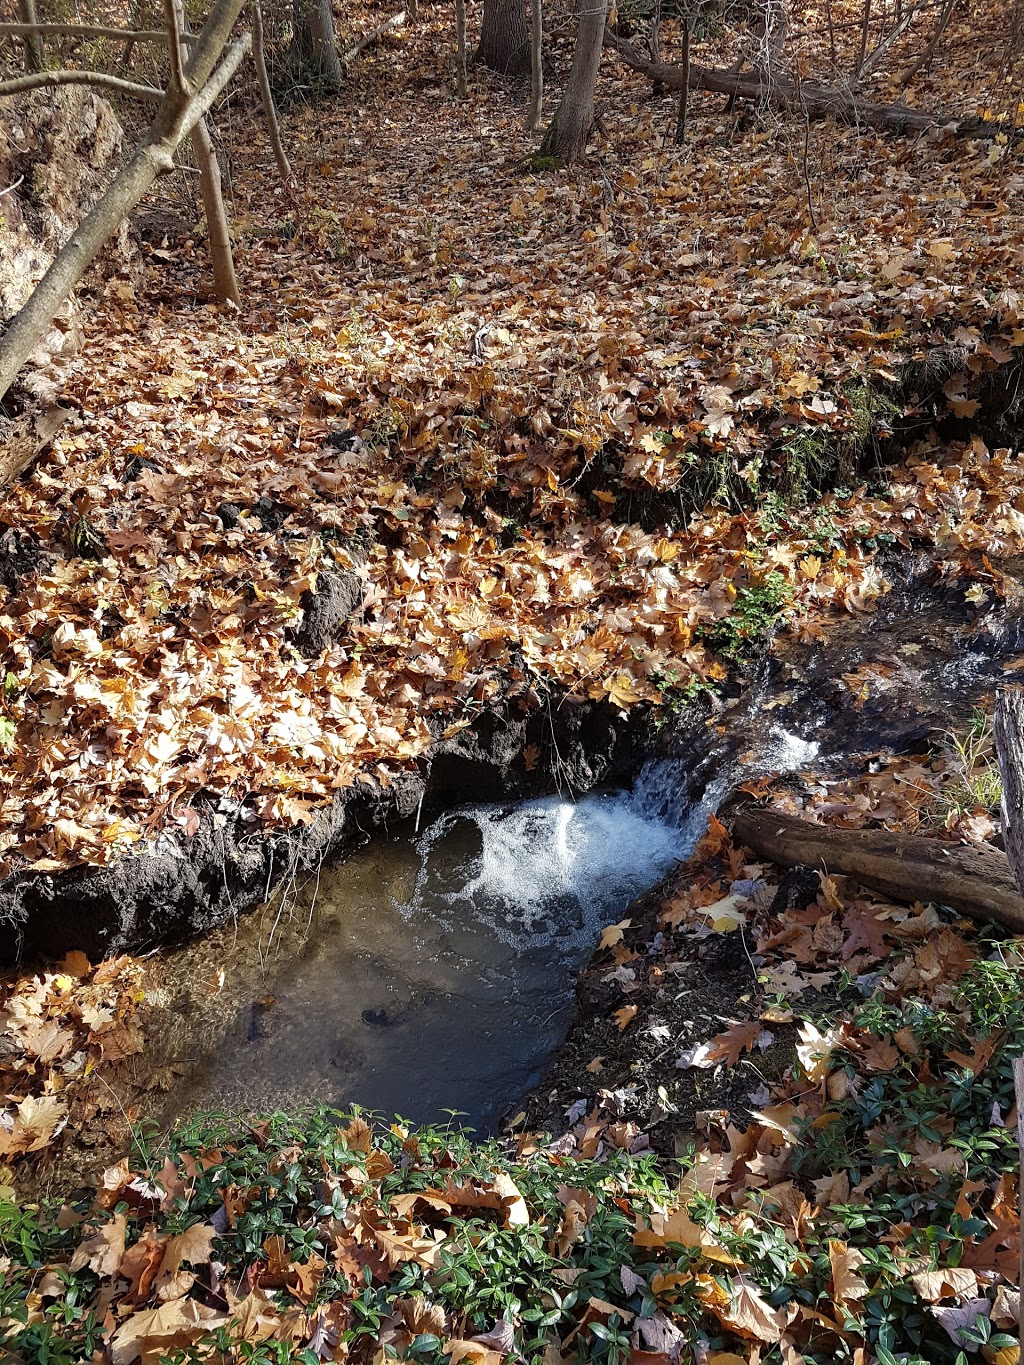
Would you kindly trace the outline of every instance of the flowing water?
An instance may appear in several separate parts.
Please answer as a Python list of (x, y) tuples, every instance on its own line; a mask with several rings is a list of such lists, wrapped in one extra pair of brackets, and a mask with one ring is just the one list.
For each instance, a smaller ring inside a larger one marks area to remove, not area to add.
[(646, 768), (631, 791), (595, 791), (576, 802), (553, 796), (512, 805), (469, 805), (446, 813), (424, 830), (377, 837), (344, 864), (321, 872), (284, 908), (278, 903), (183, 950), (169, 964), (168, 981), (191, 983), (167, 1008), (182, 1028), (176, 1062), (188, 1064), (187, 1106), (255, 1112), (322, 1101), (343, 1107), (355, 1103), (423, 1122), (457, 1110), (480, 1133), (490, 1130), (537, 1081), (568, 1028), (575, 976), (605, 926), (690, 852), (706, 825), (706, 807), (688, 805), (672, 766)]
[[(621, 918), (627, 905), (690, 854), (720, 796), (748, 776), (843, 767), (843, 755), (901, 749), (969, 714), (977, 696), (1002, 675), (1001, 657), (1022, 647), (1020, 628), (962, 621), (963, 601), (945, 607), (912, 584), (893, 608), (837, 626), (834, 647), (790, 649), (784, 665), (769, 661), (744, 694), (723, 708), (713, 729), (696, 729), (683, 739), (676, 760), (645, 766), (631, 791), (596, 791), (576, 801), (551, 797), (508, 805), (473, 805), (451, 810), (425, 828), (379, 834), (349, 860), (284, 891), (263, 908), (157, 961), (162, 1007), (148, 1029), (151, 1084), (166, 1091), (165, 1118), (204, 1107), (251, 1114), (324, 1102), (344, 1107), (355, 1104), (425, 1122), (458, 1110), (477, 1131), (492, 1131), (540, 1079), (570, 1025), (576, 975), (605, 926)], [(843, 677), (869, 664), (869, 688), (853, 702)]]

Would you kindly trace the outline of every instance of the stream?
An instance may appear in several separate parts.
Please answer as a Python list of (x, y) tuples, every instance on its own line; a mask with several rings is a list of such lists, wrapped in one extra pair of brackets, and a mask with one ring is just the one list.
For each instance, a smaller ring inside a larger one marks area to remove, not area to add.
[(135, 1082), (149, 1093), (145, 1116), (167, 1124), (203, 1109), (249, 1116), (324, 1103), (346, 1109), (355, 1104), (422, 1124), (456, 1115), (465, 1126), (491, 1134), (543, 1080), (574, 1019), (575, 981), (605, 928), (692, 852), (712, 809), (741, 782), (762, 773), (842, 772), (878, 751), (912, 751), (955, 724), (966, 724), (977, 701), (1003, 677), (1004, 661), (1022, 648), (1021, 627), (1000, 613), (971, 613), (961, 589), (909, 577), (874, 615), (838, 621), (828, 647), (789, 645), (781, 658), (768, 659), (744, 692), (710, 716), (670, 733), (658, 759), (646, 762), (629, 789), (597, 789), (574, 800), (559, 796), (490, 804), (459, 804), (417, 828), (413, 821), (378, 832), (345, 861), (327, 861), (312, 873), (286, 880), (267, 904), (153, 960), (146, 1053)]
[(246, 1113), (327, 1103), (396, 1113), (416, 1123), (445, 1119), (451, 1110), (480, 1133), (488, 1133), (537, 1082), (569, 1027), (575, 977), (605, 926), (690, 852), (706, 826), (707, 807), (679, 800), (676, 764), (648, 764), (630, 791), (594, 791), (575, 802), (555, 796), (508, 805), (466, 805), (442, 815), (419, 833), (412, 827), (377, 836), (340, 866), (327, 867), (264, 908), (173, 954), (166, 973), (169, 1021), (196, 1038), (197, 1011), (203, 1020), (203, 1047), (173, 1060), (188, 1067), (187, 1108)]

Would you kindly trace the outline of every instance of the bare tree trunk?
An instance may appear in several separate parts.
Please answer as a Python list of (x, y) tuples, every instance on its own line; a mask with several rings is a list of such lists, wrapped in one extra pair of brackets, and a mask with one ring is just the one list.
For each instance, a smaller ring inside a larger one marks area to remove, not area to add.
[[(42, 38), (38, 32), (24, 34), (24, 43), (26, 55), (26, 70), (30, 72), (39, 72), (43, 70), (45, 63)], [(23, 24), (35, 26), (38, 22), (35, 0), (18, 0), (18, 12), (20, 20)]]
[(286, 187), (290, 190), (292, 185), (292, 171), (284, 148), (273, 94), (266, 65), (261, 0), (253, 0), (252, 8), (253, 26), (253, 51), (263, 107), (272, 148), (279, 171)]
[[(651, 22), (649, 48), (652, 61), (660, 62), (661, 58), (660, 43), (660, 27), (662, 15), (661, 11), (662, 7), (661, 0), (657, 0)], [(663, 92), (660, 83), (656, 82), (652, 86), (652, 98), (661, 99)]]
[(173, 170), (175, 149), (208, 111), (233, 76), (251, 44), (247, 33), (223, 50), (246, 0), (216, 0), (184, 72), (185, 84), (179, 91), (168, 87), (146, 136), (60, 252), (0, 340), (0, 398), (7, 392), (54, 318), (59, 308), (127, 214), (141, 199), (159, 175)]
[(208, 242), (214, 278), (214, 287), (218, 302), (239, 304), (240, 297), (234, 264), (228, 220), (223, 199), (221, 172), (207, 122), (201, 118), (197, 123), (190, 136), (200, 178), (200, 185), (207, 225)]
[(677, 121), (675, 133), (675, 141), (678, 146), (686, 141), (688, 112), (691, 33), (689, 22), (684, 19), (683, 34), (683, 58), (682, 67), (686, 78), (679, 91)]
[[(218, 302), (239, 304), (240, 298), (233, 259), (229, 227), (223, 199), (221, 173), (206, 118), (200, 118), (191, 132), (190, 139), (200, 179), (200, 187), (207, 224), (207, 233), (214, 278), (214, 287)], [(179, 83), (184, 89), (185, 83), (182, 67), (183, 52), (189, 45), (183, 0), (165, 0), (168, 15), (171, 58), (172, 86)]]
[(933, 59), (939, 43), (951, 17), (956, 4), (956, 0), (948, 0), (941, 13), (934, 33), (923, 53), (910, 67), (901, 78), (902, 84), (908, 84), (921, 70), (926, 68)]
[(866, 58), (871, 15), (871, 0), (863, 0), (863, 15), (862, 19), (859, 50), (854, 69), (854, 75), (859, 74)]
[(837, 61), (837, 54), (836, 45), (835, 28), (832, 4), (832, 0), (825, 0), (826, 6), (826, 15), (828, 28), (829, 42), (830, 64), (834, 71)]
[(994, 725), (996, 746), (1002, 780), (1002, 831), (1005, 850), (1017, 884), (1024, 895), (1024, 687), (1005, 687), (997, 694)]
[(331, 0), (293, 0), (292, 13), (292, 37), (288, 61), (291, 74), (298, 84), (314, 82), (331, 93), (340, 89), (342, 82), (342, 69), (337, 50)]
[(530, 71), (530, 46), (527, 30), (524, 0), (484, 0), (480, 43), (475, 55), (477, 61), (502, 75), (524, 76)]
[(582, 158), (594, 117), (594, 97), (602, 50), (607, 0), (582, 0), (573, 59), (567, 86), (555, 115), (541, 143), (540, 154), (551, 157), (562, 164), (568, 165)]
[(457, 91), (460, 98), (466, 98), (468, 94), (467, 59), (466, 18), (466, 5), (465, 0), (456, 0), (456, 33), (457, 55)]
[(543, 23), (542, 0), (531, 0), (531, 98), (526, 123), (527, 131), (536, 132), (540, 126), (542, 115), (544, 88), (543, 57)]

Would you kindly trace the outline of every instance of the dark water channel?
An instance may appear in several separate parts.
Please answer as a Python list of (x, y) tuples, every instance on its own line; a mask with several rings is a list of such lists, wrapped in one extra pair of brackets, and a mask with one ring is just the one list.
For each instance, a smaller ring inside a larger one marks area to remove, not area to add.
[(554, 796), (510, 806), (467, 806), (444, 815), (419, 834), (410, 829), (376, 839), (342, 865), (327, 869), (272, 904), (174, 955), (167, 963), (166, 1012), (188, 1080), (178, 1093), (187, 1107), (258, 1113), (318, 1102), (369, 1107), (422, 1123), (456, 1109), (476, 1131), (489, 1132), (539, 1078), (569, 1026), (575, 976), (606, 925), (620, 919), (625, 906), (689, 854), (707, 821), (702, 807), (678, 821), (670, 768), (644, 771), (632, 792), (593, 792), (575, 803)]

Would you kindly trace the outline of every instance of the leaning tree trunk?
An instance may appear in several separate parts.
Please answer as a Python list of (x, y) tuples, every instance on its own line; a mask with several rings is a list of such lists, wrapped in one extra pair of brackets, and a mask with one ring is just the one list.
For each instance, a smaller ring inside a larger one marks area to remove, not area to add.
[(299, 84), (314, 82), (323, 89), (336, 92), (342, 85), (342, 69), (337, 49), (331, 0), (293, 0), (292, 13), (292, 37), (288, 61), (290, 75)]
[(484, 0), (480, 43), (475, 58), (490, 69), (507, 76), (524, 76), (530, 72), (530, 47), (524, 0)]
[(995, 712), (995, 739), (1002, 781), (1002, 831), (1005, 850), (1016, 882), (1024, 895), (1024, 688), (1016, 686), (1002, 689), (997, 696)]
[(582, 158), (594, 117), (594, 98), (603, 45), (607, 0), (580, 0), (579, 21), (570, 76), (560, 104), (541, 144), (540, 153), (566, 165)]
[[(7, 392), (64, 301), (127, 214), (141, 200), (158, 176), (174, 170), (174, 154), (179, 144), (205, 116), (236, 71), (251, 45), (250, 34), (244, 34), (224, 50), (245, 0), (216, 0), (182, 75), (183, 79), (170, 84), (160, 97), (156, 115), (143, 140), (62, 249), (0, 339), (0, 398)], [(8, 90), (13, 82), (2, 83)]]

